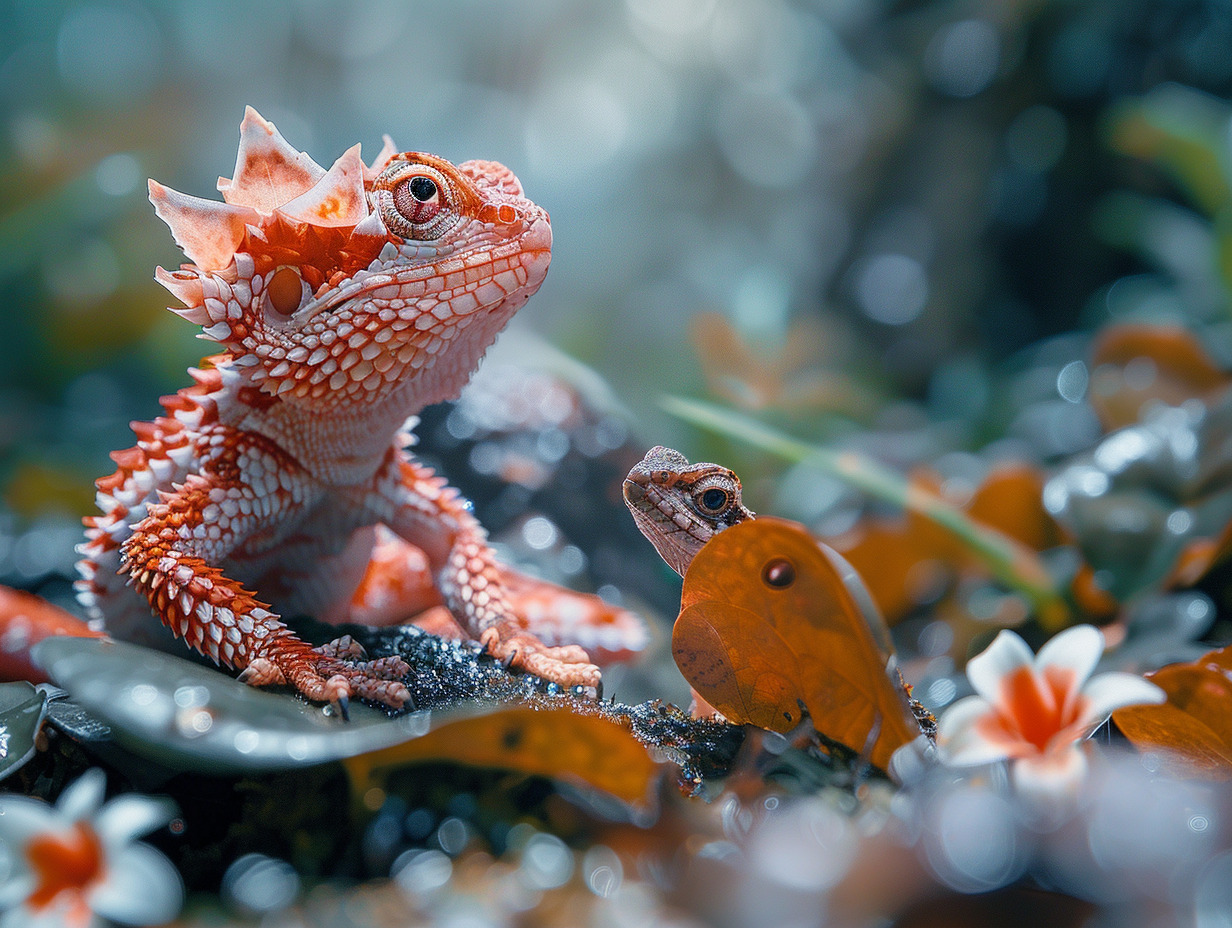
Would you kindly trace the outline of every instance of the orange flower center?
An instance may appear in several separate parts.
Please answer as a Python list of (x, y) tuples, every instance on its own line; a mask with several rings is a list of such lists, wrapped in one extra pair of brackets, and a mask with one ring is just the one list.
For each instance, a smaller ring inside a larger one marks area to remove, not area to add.
[(85, 890), (103, 877), (105, 860), (102, 846), (94, 830), (86, 822), (78, 822), (65, 834), (41, 834), (30, 840), (26, 846), (26, 856), (38, 882), (27, 902), (35, 909), (45, 908), (64, 890)]
[(1083, 735), (1078, 724), (1084, 701), (1078, 692), (1078, 678), (1071, 668), (1047, 667), (1041, 675), (1030, 667), (1019, 667), (1002, 680), (1002, 689), (994, 715), (985, 717), (984, 734), (998, 743), (1034, 748), (1034, 753), (1044, 754), (1052, 747), (1060, 747), (1060, 742), (1068, 743)]

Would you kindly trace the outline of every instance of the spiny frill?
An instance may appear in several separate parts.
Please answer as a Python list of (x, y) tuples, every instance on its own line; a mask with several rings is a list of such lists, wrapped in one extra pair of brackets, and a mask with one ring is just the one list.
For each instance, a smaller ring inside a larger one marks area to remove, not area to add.
[(205, 337), (232, 345), (243, 339), (248, 320), (223, 306), (219, 319), (207, 297), (208, 279), (215, 275), (230, 283), (250, 277), (258, 287), (265, 272), (280, 266), (295, 267), (313, 292), (335, 284), (370, 264), (390, 238), (379, 215), (371, 209), (366, 190), (397, 152), (389, 136), (371, 167), (362, 163), (359, 144), (347, 150), (328, 171), (287, 143), (273, 125), (248, 106), (241, 127), (241, 139), (233, 178), (218, 178), (223, 202), (182, 194), (153, 180), (149, 182), (150, 201), (191, 263), (171, 272), (158, 268), (155, 278), (186, 306), (171, 310), (204, 328)]

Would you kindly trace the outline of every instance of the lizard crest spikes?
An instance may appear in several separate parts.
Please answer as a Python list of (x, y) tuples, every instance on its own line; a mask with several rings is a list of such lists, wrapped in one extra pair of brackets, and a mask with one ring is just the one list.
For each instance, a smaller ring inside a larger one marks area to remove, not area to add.
[(373, 615), (377, 589), (399, 593), (380, 600), (381, 621), (399, 621), (443, 605), (464, 635), (483, 642), (493, 657), (565, 686), (596, 686), (600, 674), (580, 646), (546, 646), (527, 625), (528, 603), (555, 605), (578, 622), (637, 628), (599, 600), (516, 575), (497, 563), (464, 499), (406, 452), (402, 425), (425, 405), (457, 396), (493, 338), (543, 281), (550, 261), (551, 233), (547, 213), (524, 196), (514, 174), (494, 162), (451, 163), (431, 155), (397, 151), (389, 138), (371, 167), (355, 145), (326, 170), (287, 143), (272, 125), (249, 107), (243, 120), (234, 177), (218, 181), (223, 202), (188, 196), (151, 181), (151, 200), (191, 263), (155, 276), (184, 306), (176, 311), (226, 350), (188, 371), (196, 383), (163, 400), (166, 416), (136, 424), (137, 446), (113, 455), (119, 469), (97, 482), (100, 515), (88, 519), (77, 590), (95, 620), (118, 637), (161, 643), (149, 630), (151, 610), (171, 632), (255, 684), (288, 683), (312, 699), (340, 702), (355, 694), (397, 707), (408, 697), (401, 660), (355, 661), (351, 648), (311, 648), (282, 624), (281, 613), (304, 612), (332, 622)]
[(639, 528), (669, 566), (682, 576), (695, 555), (710, 538), (727, 528), (755, 516), (742, 504), (740, 480), (734, 472), (717, 464), (705, 463), (690, 464), (682, 454), (670, 448), (655, 446), (630, 472), (623, 485), (624, 498)]

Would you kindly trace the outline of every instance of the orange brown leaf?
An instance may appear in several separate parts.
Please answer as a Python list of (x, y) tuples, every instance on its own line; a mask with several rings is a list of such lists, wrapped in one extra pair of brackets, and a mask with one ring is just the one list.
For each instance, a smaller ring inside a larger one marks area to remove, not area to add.
[(1232, 664), (1232, 655), (1227, 648), (1211, 652), (1192, 662), (1170, 665), (1147, 677), (1164, 690), (1168, 697), (1166, 703), (1123, 708), (1112, 714), (1113, 721), (1138, 750), (1165, 749), (1176, 757), (1177, 773), (1221, 781), (1232, 779), (1232, 678), (1228, 675)]
[(427, 733), (404, 743), (343, 761), (353, 780), (362, 787), (397, 767), (411, 763), (444, 761), (473, 766), (497, 768), (572, 782), (603, 791), (640, 811), (651, 809), (658, 767), (647, 751), (626, 728), (609, 719), (562, 710), (543, 710), (518, 706), (445, 722)]
[(1124, 324), (1107, 328), (1100, 335), (1093, 348), (1091, 401), (1105, 429), (1109, 431), (1139, 422), (1141, 408), (1152, 400), (1176, 407), (1190, 398), (1208, 399), (1232, 383), (1232, 376), (1217, 366), (1202, 346), (1187, 330), (1175, 326)]
[[(964, 541), (915, 508), (896, 518), (867, 518), (845, 535), (831, 542), (867, 581), (873, 596), (889, 624), (896, 624), (920, 604), (937, 596), (959, 575), (985, 571)], [(1041, 503), (1044, 478), (1038, 469), (1024, 463), (1007, 462), (993, 468), (965, 502), (947, 498), (940, 476), (922, 468), (911, 474), (911, 488), (917, 499), (940, 498), (962, 508), (966, 516), (979, 526), (1002, 534), (1026, 560), (1032, 552), (1044, 550), (1060, 542), (1060, 529)], [(1035, 572), (1039, 565), (1024, 563), (1022, 570)]]
[(701, 696), (732, 721), (784, 732), (799, 724), (803, 705), (819, 732), (859, 753), (867, 751), (873, 763), (885, 769), (893, 752), (921, 734), (902, 693), (887, 672), (889, 641), (870, 601), (862, 606), (853, 569), (796, 523), (768, 516), (732, 526), (710, 540), (695, 557), (685, 575), (681, 612), (673, 632), (673, 654), (684, 676)]

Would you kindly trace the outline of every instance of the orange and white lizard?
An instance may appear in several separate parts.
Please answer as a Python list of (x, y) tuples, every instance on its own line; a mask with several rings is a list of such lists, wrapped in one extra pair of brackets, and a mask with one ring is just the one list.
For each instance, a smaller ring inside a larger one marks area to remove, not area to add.
[(256, 685), (289, 684), (310, 699), (340, 703), (355, 695), (397, 708), (407, 700), (406, 663), (395, 657), (363, 662), (347, 639), (315, 649), (288, 629), (279, 615), (311, 614), (328, 621), (390, 623), (443, 603), (463, 632), (512, 666), (567, 686), (596, 686), (600, 672), (580, 645), (546, 645), (528, 626), (520, 603), (556, 605), (573, 622), (593, 620), (628, 632), (631, 648), (644, 632), (634, 618), (596, 599), (533, 580), (497, 563), (466, 500), (406, 452), (405, 422), (425, 406), (457, 396), (495, 336), (541, 284), (549, 267), (552, 236), (547, 212), (525, 197), (517, 177), (499, 163), (472, 160), (456, 166), (430, 154), (397, 151), (389, 139), (371, 167), (362, 162), (357, 144), (325, 170), (286, 142), (271, 123), (247, 109), (234, 174), (218, 181), (224, 203), (185, 195), (150, 181), (150, 200), (191, 263), (155, 276), (185, 307), (172, 309), (225, 349), (189, 372), (197, 384), (162, 400), (167, 415), (134, 426), (138, 445), (113, 455), (119, 470), (97, 482), (99, 515), (88, 519), (77, 593), (98, 626), (119, 638), (150, 641), (151, 610), (171, 632)]

